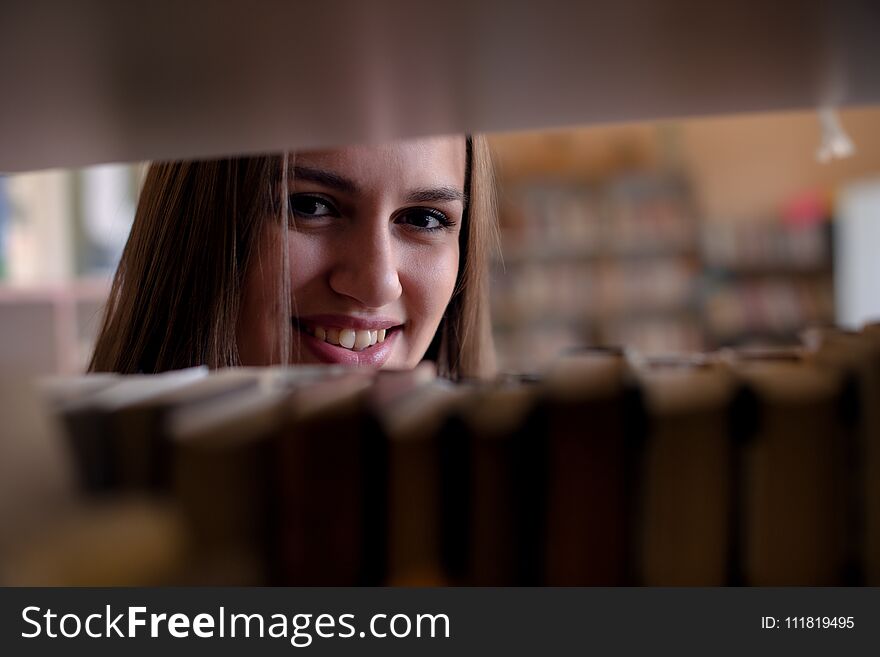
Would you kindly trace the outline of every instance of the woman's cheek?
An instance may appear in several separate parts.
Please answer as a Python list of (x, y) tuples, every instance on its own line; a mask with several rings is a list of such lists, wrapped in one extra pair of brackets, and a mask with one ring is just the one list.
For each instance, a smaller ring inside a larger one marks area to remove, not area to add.
[(329, 248), (320, 237), (290, 231), (288, 241), (289, 268), (291, 287), (291, 291), (295, 294), (300, 287), (313, 280), (320, 275), (321, 271), (329, 266), (327, 252)]
[(257, 255), (249, 264), (243, 285), (239, 321), (237, 328), (237, 339), (241, 365), (267, 365), (277, 362), (277, 355), (274, 350), (276, 342), (278, 301), (278, 277), (279, 269), (273, 264), (277, 262), (277, 242), (272, 242), (269, 233), (262, 235)]
[(405, 283), (406, 310), (408, 317), (414, 324), (418, 324), (417, 335), (413, 335), (414, 349), (420, 352), (412, 355), (416, 362), (423, 356), (433, 337), (454, 291), (458, 269), (458, 247), (445, 247), (428, 254), (422, 253), (418, 257), (407, 260), (407, 272), (401, 272), (401, 278), (408, 283), (408, 291)]
[(459, 262), (459, 251), (457, 241), (454, 246), (447, 249), (440, 263), (438, 263), (437, 282), (438, 293), (441, 297), (440, 310), (440, 314), (442, 315), (452, 296), (457, 281)]

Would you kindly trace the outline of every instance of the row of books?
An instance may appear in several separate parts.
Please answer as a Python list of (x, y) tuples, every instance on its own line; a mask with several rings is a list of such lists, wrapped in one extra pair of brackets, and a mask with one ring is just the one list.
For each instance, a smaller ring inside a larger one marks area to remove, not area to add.
[(693, 251), (697, 249), (697, 231), (687, 191), (681, 180), (649, 176), (633, 176), (619, 179), (603, 186), (556, 183), (534, 183), (510, 194), (516, 201), (516, 207), (507, 207), (502, 217), (504, 252), (514, 260), (549, 254), (574, 255), (610, 255), (637, 256), (645, 253)]
[(615, 317), (619, 315), (643, 315), (647, 310), (675, 312), (687, 307), (696, 307), (698, 300), (697, 273), (695, 263), (677, 259), (651, 259), (627, 263), (589, 263), (564, 261), (516, 268), (493, 277), (492, 285), (493, 318), (503, 323), (515, 324), (548, 317), (573, 323)]
[[(53, 410), (48, 418), (35, 411), (38, 402), (15, 403), (35, 418), (28, 440), (6, 442), (5, 469), (19, 481), (20, 491), (8, 490), (0, 549), (0, 575), (6, 583), (384, 585), (789, 585), (880, 584), (880, 326), (855, 333), (827, 329), (808, 333), (804, 345), (783, 349), (647, 358), (615, 348), (571, 350), (544, 373), (454, 384), (436, 377), (429, 363), (407, 372), (315, 367), (183, 371), (150, 376), (95, 375), (43, 382), (40, 398)], [(47, 470), (35, 468), (34, 446), (43, 449)], [(61, 432), (49, 441), (51, 418)]]
[(569, 317), (535, 316), (532, 325), (521, 325), (516, 331), (498, 331), (495, 336), (495, 349), (506, 370), (514, 372), (527, 372), (545, 368), (554, 362), (561, 352), (586, 344), (620, 344), (637, 345), (639, 350), (649, 354), (679, 353), (703, 350), (705, 345), (703, 326), (697, 316), (688, 317), (684, 308), (681, 313), (652, 313), (650, 307), (633, 316), (611, 315), (606, 319)]
[(710, 291), (706, 296), (705, 307), (707, 328), (715, 339), (722, 342), (733, 341), (757, 336), (790, 338), (804, 325), (827, 323), (834, 317), (834, 300), (831, 280), (789, 280), (782, 278), (769, 278), (761, 280), (749, 280), (723, 284), (716, 287), (709, 286)]
[(552, 362), (564, 351), (585, 344), (602, 344), (597, 325), (585, 324), (581, 321), (566, 321), (555, 323), (537, 321), (531, 326), (521, 326), (515, 331), (498, 331), (494, 337), (494, 345), (498, 360), (503, 364), (506, 371), (515, 372), (530, 372), (536, 370), (536, 365), (542, 367)]
[(502, 234), (505, 260), (515, 260), (518, 256), (527, 257), (549, 253), (591, 254), (598, 252), (605, 240), (602, 208), (599, 193), (587, 187), (579, 186), (549, 185), (532, 185), (512, 193), (514, 202), (506, 205), (502, 217)]
[(777, 221), (741, 221), (737, 222), (711, 222), (704, 225), (701, 231), (702, 251), (706, 264), (711, 267), (747, 271), (751, 269), (775, 269), (806, 270), (828, 268), (831, 256), (829, 247), (828, 224), (824, 222), (801, 225), (790, 225)]
[[(618, 344), (634, 336), (639, 339), (632, 345), (643, 350), (659, 347), (661, 351), (702, 344), (679, 338), (690, 331), (690, 314), (695, 314), (699, 301), (698, 228), (686, 182), (677, 176), (632, 174), (595, 184), (533, 181), (510, 191), (501, 215), (504, 259), (495, 263), (492, 288), (493, 314), (499, 362), (509, 369), (532, 369), (546, 366), (553, 354), (547, 351), (575, 336), (582, 341)], [(633, 327), (646, 318), (665, 327), (647, 339)], [(521, 351), (514, 345), (532, 340), (538, 326), (545, 330), (533, 340), (540, 348)], [(664, 328), (677, 323), (670, 332)]]
[(690, 315), (684, 307), (680, 313), (654, 314), (622, 316), (604, 324), (602, 337), (606, 343), (637, 345), (639, 350), (647, 354), (685, 353), (702, 350), (705, 346), (703, 327), (698, 317)]
[(696, 236), (697, 227), (688, 187), (684, 180), (677, 178), (635, 177), (631, 179), (624, 178), (616, 182), (611, 193), (610, 209), (609, 240), (612, 251), (620, 254), (667, 253), (696, 251), (698, 247)]

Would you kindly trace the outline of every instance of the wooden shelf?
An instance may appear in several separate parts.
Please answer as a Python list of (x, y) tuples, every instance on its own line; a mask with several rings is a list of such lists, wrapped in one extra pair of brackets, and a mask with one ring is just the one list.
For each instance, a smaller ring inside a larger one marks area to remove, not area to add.
[[(0, 18), (0, 87), (5, 95), (0, 111), (0, 171), (159, 159), (196, 158), (387, 140), (415, 135), (518, 130), (610, 122), (880, 102), (878, 4), (853, 0), (813, 3), (790, 0), (747, 0), (723, 4), (676, 0), (628, 0), (602, 4), (549, 0), (539, 3), (512, 3), (505, 0), (413, 0), (290, 2), (192, 0), (169, 7), (168, 3), (98, 0), (73, 6), (50, 0), (6, 0)], [(424, 47), (424, 31), (444, 37), (432, 47)]]

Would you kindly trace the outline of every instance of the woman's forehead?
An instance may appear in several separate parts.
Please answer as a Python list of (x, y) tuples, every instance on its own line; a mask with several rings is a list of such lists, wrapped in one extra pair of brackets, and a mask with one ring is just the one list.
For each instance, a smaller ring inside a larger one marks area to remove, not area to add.
[(361, 145), (321, 151), (296, 152), (295, 168), (301, 170), (319, 171), (337, 176), (353, 184), (353, 192), (374, 190), (378, 187), (403, 191), (422, 188), (442, 186), (463, 189), (466, 159), (466, 142), (464, 136), (451, 136), (402, 141), (378, 145)]

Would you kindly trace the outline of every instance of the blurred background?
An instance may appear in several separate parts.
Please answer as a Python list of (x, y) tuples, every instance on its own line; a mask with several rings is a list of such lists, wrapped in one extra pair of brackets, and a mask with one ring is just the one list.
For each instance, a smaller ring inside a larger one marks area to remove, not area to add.
[(496, 135), (491, 138), (498, 168), (502, 253), (494, 264), (492, 300), (500, 365), (507, 370), (531, 370), (541, 366), (563, 349), (578, 344), (631, 346), (654, 355), (738, 345), (793, 343), (804, 326), (834, 322), (854, 326), (880, 314), (880, 274), (874, 265), (880, 222), (880, 109), (866, 108), (841, 111), (836, 117), (855, 147), (850, 157), (830, 158), (819, 150), (830, 136), (816, 111), (763, 114), (593, 127), (569, 131)]
[[(758, 114), (492, 135), (499, 197), (501, 252), (493, 259), (491, 296), (499, 360), (504, 370), (527, 371), (539, 368), (566, 346), (624, 344), (655, 355), (736, 345), (791, 343), (804, 326), (835, 323), (850, 327), (880, 316), (880, 267), (874, 254), (880, 241), (880, 108), (854, 108), (839, 111), (836, 117), (855, 147), (851, 156), (824, 161), (820, 149), (829, 136), (816, 111)], [(110, 281), (133, 219), (143, 165), (111, 165), (73, 170), (57, 170), (0, 177), (0, 317), (5, 339), (0, 345), (0, 367), (26, 374), (68, 374), (82, 371), (88, 361)]]
[(4, 331), (4, 340), (0, 344), (0, 365), (4, 370), (24, 374), (72, 374), (84, 371), (89, 360), (112, 278), (133, 221), (138, 191), (145, 168), (141, 165), (104, 165), (82, 169), (55, 170), (0, 176), (0, 323)]

